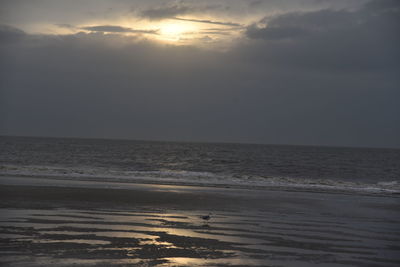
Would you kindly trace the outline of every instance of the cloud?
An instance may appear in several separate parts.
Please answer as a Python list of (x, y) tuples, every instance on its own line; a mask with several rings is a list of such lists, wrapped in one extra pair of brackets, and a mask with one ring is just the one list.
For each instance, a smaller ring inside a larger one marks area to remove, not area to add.
[(173, 5), (171, 6), (159, 7), (147, 9), (141, 12), (140, 15), (151, 20), (159, 20), (189, 13), (196, 9), (188, 7), (189, 6), (179, 5)]
[(175, 17), (172, 19), (183, 21), (188, 21), (192, 22), (201, 23), (211, 24), (218, 25), (229, 26), (238, 27), (242, 26), (242, 25), (238, 23), (226, 22), (217, 21), (209, 20), (195, 19), (185, 18), (181, 18)]
[(322, 10), (310, 12), (294, 12), (265, 18), (258, 23), (248, 26), (245, 33), (248, 38), (255, 41), (256, 45), (270, 51), (274, 50), (276, 54), (263, 53), (265, 56), (253, 55), (261, 59), (283, 64), (292, 64), (301, 67), (330, 70), (347, 69), (357, 70), (364, 69), (390, 69), (400, 67), (400, 53), (397, 48), (400, 44), (400, 38), (397, 33), (400, 29), (400, 8), (384, 4), (375, 5), (369, 4), (355, 11), (339, 10)]
[(223, 5), (217, 4), (209, 4), (201, 2), (197, 2), (195, 1), (190, 4), (183, 2), (176, 4), (167, 4), (162, 6), (154, 7), (149, 8), (144, 10), (139, 13), (140, 16), (151, 20), (159, 20), (172, 18), (183, 15), (199, 13), (203, 14), (211, 11), (215, 11), (222, 10), (226, 11), (227, 7)]
[[(372, 23), (375, 26), (384, 26), (383, 24), (388, 21), (394, 26), (400, 27), (394, 24), (396, 18), (400, 23), (400, 4), (398, 1), (386, 0), (372, 1), (355, 11), (341, 10), (333, 10), (327, 9), (308, 12), (292, 12), (263, 18), (259, 23), (265, 25), (260, 27), (255, 24), (249, 26), (248, 34), (250, 38), (269, 39), (271, 36), (274, 40), (277, 35), (281, 35), (285, 38), (292, 35), (301, 36), (300, 32), (306, 35), (311, 33), (318, 34), (324, 34), (328, 32), (335, 33), (335, 31), (341, 31), (342, 34), (346, 31), (361, 30), (365, 27), (370, 27)], [(282, 34), (277, 33), (281, 30)]]
[[(245, 33), (246, 37), (225, 51), (205, 50), (191, 46), (164, 45), (122, 34), (98, 34), (94, 31), (58, 36), (28, 34), (7, 26), (0, 27), (0, 134), (18, 135), (67, 136), (201, 141), (303, 144), (345, 145), (400, 147), (399, 86), (399, 42), (396, 8), (367, 6), (355, 11), (335, 10), (284, 14), (260, 22), (269, 26), (252, 25)], [(352, 23), (347, 26), (333, 23), (334, 18), (348, 18)], [(279, 34), (264, 30), (273, 27)], [(297, 33), (287, 29), (302, 29)], [(256, 35), (251, 36), (250, 30), (254, 30)], [(126, 28), (113, 30), (123, 32)]]
[(54, 24), (57, 26), (61, 28), (71, 29), (75, 29), (76, 27), (74, 25), (62, 23), (57, 23), (59, 24)]
[(395, 0), (372, 0), (365, 4), (364, 7), (366, 9), (375, 12), (375, 11), (382, 12), (386, 12), (399, 11), (400, 5), (399, 1)]
[(119, 33), (134, 33), (153, 34), (157, 34), (158, 32), (158, 30), (148, 30), (134, 29), (125, 27), (109, 25), (99, 25), (97, 26), (93, 26), (81, 27), (81, 29), (90, 31), (95, 32), (100, 32)]
[(4, 42), (6, 43), (20, 40), (21, 38), (25, 37), (26, 34), (23, 31), (11, 26), (7, 25), (0, 25), (0, 42)]
[(250, 25), (246, 30), (246, 35), (250, 38), (254, 39), (277, 40), (288, 39), (302, 37), (308, 35), (308, 31), (307, 30), (296, 27), (269, 27), (258, 27), (255, 25)]
[(356, 26), (357, 21), (351, 12), (343, 10), (338, 11), (332, 10), (317, 10), (319, 11), (305, 12), (295, 12), (264, 18), (259, 23), (265, 26), (258, 26), (257, 24), (253, 24), (248, 27), (247, 32), (248, 37), (256, 39), (270, 39), (274, 40), (290, 38), (300, 38), (307, 35), (324, 33), (331, 30), (349, 28)]
[(231, 35), (231, 33), (223, 31), (203, 31), (199, 32), (202, 34), (215, 35), (221, 35), (226, 36)]
[(202, 29), (200, 33), (202, 34), (219, 35), (230, 35), (234, 32), (242, 29), (242, 27), (224, 27), (220, 28), (210, 28)]
[(282, 54), (286, 48), (270, 47), (271, 51), (252, 45), (243, 45), (228, 52), (205, 51), (192, 47), (164, 46), (116, 35), (80, 34), (56, 37), (35, 36), (22, 40), (14, 40), (12, 46), (1, 44), (2, 58), (0, 65), (1, 90), (0, 121), (0, 133), (5, 134), (102, 137), (123, 138), (279, 143), (349, 145), (399, 146), (398, 139), (400, 132), (397, 100), (400, 96), (398, 89), (399, 79), (394, 73), (337, 71), (327, 73), (323, 71), (295, 67), (291, 64), (280, 65), (276, 63), (249, 58), (249, 53), (256, 50), (258, 57), (265, 57), (267, 53)]

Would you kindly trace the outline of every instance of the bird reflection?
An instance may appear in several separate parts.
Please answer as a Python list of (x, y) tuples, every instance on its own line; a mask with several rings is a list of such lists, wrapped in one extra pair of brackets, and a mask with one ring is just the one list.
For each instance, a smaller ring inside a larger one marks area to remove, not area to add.
[(211, 219), (211, 217), (212, 213), (208, 213), (208, 215), (205, 215), (199, 216), (203, 221), (203, 225), (201, 226), (206, 227), (210, 227), (208, 223)]

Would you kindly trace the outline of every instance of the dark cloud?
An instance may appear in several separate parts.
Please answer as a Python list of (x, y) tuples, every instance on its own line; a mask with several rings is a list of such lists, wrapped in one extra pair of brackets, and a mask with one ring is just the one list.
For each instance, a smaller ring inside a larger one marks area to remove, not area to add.
[(140, 13), (141, 16), (152, 20), (158, 20), (178, 16), (176, 15), (181, 15), (186, 14), (194, 10), (193, 9), (187, 6), (179, 5), (173, 5), (171, 6), (160, 7), (147, 9)]
[[(400, 2), (389, 0), (371, 1), (357, 11), (339, 10), (321, 10), (309, 12), (293, 12), (265, 18), (260, 21), (261, 24), (267, 24), (267, 26), (259, 27), (255, 25), (250, 25), (248, 33), (249, 37), (263, 39), (280, 39), (275, 37), (280, 35), (284, 38), (289, 37), (299, 37), (313, 33), (316, 35), (329, 34), (344, 34), (351, 31), (363, 31), (368, 27), (373, 26), (372, 31), (376, 30), (379, 27), (389, 26), (399, 28), (400, 16)], [(392, 34), (394, 29), (387, 28)]]
[[(257, 41), (257, 45), (268, 50), (279, 51), (276, 55), (265, 53), (262, 59), (284, 64), (293, 64), (303, 68), (306, 67), (329, 70), (340, 69), (353, 70), (368, 69), (392, 69), (400, 67), (400, 53), (398, 47), (400, 43), (400, 36), (396, 33), (400, 32), (400, 9), (391, 5), (384, 5), (382, 0), (381, 5), (368, 5), (356, 11), (336, 10), (323, 10), (311, 12), (291, 13), (264, 19), (259, 22), (267, 26), (250, 25), (246, 31), (246, 36)], [(259, 54), (253, 56), (260, 58)], [(281, 47), (276, 50), (276, 46)]]
[(356, 26), (360, 21), (357, 21), (358, 18), (354, 16), (358, 14), (350, 11), (342, 10), (317, 10), (319, 11), (305, 12), (297, 12), (287, 13), (282, 15), (274, 16), (270, 19), (265, 17), (262, 21), (268, 23), (269, 26), (279, 28), (297, 28), (312, 31), (322, 31), (352, 27)]
[(158, 30), (148, 30), (134, 29), (125, 27), (109, 25), (97, 25), (99, 26), (94, 26), (82, 27), (81, 29), (90, 31), (95, 32), (100, 32), (119, 33), (134, 33), (153, 34), (157, 34), (158, 32)]
[(172, 4), (168, 3), (162, 6), (154, 7), (144, 10), (139, 13), (140, 16), (152, 20), (160, 20), (165, 19), (172, 18), (183, 15), (199, 13), (203, 14), (210, 11), (222, 10), (226, 11), (227, 7), (223, 5), (215, 4), (205, 4), (201, 2), (194, 2), (190, 5), (186, 3), (182, 2), (177, 4)]
[(172, 19), (183, 21), (188, 21), (192, 22), (201, 23), (211, 24), (218, 25), (230, 26), (237, 27), (242, 25), (238, 23), (226, 22), (217, 21), (209, 20), (194, 19), (186, 18), (181, 18), (175, 17)]
[(25, 33), (21, 30), (17, 29), (17, 28), (6, 25), (0, 25), (0, 42), (7, 43), (7, 42), (11, 42), (19, 40), (24, 37), (25, 37)]
[(253, 7), (258, 7), (264, 3), (264, 1), (262, 0), (255, 0), (253, 1), (252, 1), (248, 4)]
[(254, 39), (277, 40), (288, 39), (302, 37), (306, 36), (309, 32), (306, 30), (301, 28), (295, 27), (270, 27), (264, 27), (260, 28), (255, 25), (249, 25), (251, 26), (247, 27), (246, 32), (247, 36)]
[[(14, 28), (0, 27), (0, 134), (16, 135), (66, 136), (206, 141), (374, 146), (400, 147), (399, 84), (398, 35), (394, 34), (397, 27), (394, 8), (367, 6), (357, 11), (333, 10), (282, 15), (260, 23), (266, 23), (277, 30), (286, 29), (284, 34), (271, 37), (271, 33), (255, 25), (247, 31), (247, 39), (225, 51), (205, 50), (188, 46), (163, 45), (118, 34), (105, 35), (94, 32), (57, 36), (35, 35), (26, 34)], [(356, 22), (347, 27), (332, 23), (335, 16)], [(299, 28), (305, 32), (292, 32), (287, 29)], [(250, 30), (259, 31), (257, 36), (251, 36)]]
[(400, 4), (399, 1), (395, 0), (372, 0), (364, 5), (364, 8), (374, 12), (378, 11), (379, 12), (398, 12), (400, 8)]
[(256, 39), (275, 40), (291, 38), (299, 38), (306, 37), (313, 33), (316, 35), (326, 33), (327, 31), (342, 30), (349, 29), (356, 26), (360, 21), (355, 17), (353, 12), (343, 10), (339, 11), (329, 10), (321, 10), (317, 11), (300, 13), (296, 12), (281, 15), (263, 19), (258, 23), (267, 25), (263, 26), (259, 26), (255, 24), (249, 26), (246, 33), (248, 37)]

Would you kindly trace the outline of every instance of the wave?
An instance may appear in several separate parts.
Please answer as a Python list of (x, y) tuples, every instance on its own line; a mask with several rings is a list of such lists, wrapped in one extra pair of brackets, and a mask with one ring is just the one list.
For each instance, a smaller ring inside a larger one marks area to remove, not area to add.
[(114, 170), (103, 167), (84, 167), (48, 166), (41, 166), (31, 165), (27, 166), (9, 165), (0, 165), (0, 176), (16, 176), (49, 178), (73, 180), (82, 180), (115, 182), (126, 183), (140, 183), (163, 184), (218, 187), (230, 187), (248, 189), (276, 189), (291, 190), (341, 192), (355, 192), (379, 194), (400, 194), (400, 185), (398, 181), (380, 181), (376, 183), (368, 183), (327, 179), (322, 178), (318, 179), (291, 177), (274, 177), (242, 175), (235, 175), (179, 170), (171, 170), (167, 169), (143, 171), (132, 171)]

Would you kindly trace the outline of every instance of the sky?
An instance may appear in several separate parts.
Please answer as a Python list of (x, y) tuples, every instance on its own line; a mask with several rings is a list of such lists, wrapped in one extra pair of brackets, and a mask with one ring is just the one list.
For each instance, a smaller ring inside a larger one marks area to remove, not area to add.
[(394, 0), (296, 0), (214, 0), (210, 1), (106, 0), (63, 1), (57, 0), (0, 0), (0, 135), (72, 137), (183, 141), (379, 147), (400, 148), (400, 1)]

